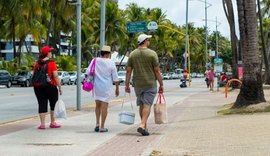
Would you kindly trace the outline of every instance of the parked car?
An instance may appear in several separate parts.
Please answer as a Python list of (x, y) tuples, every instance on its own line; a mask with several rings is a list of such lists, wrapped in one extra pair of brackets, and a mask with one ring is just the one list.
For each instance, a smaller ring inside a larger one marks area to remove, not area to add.
[[(70, 76), (70, 82), (71, 84), (75, 84), (76, 86), (77, 82), (77, 72), (75, 71), (72, 71), (68, 72)], [(83, 72), (81, 75), (81, 82), (82, 84), (85, 78), (85, 74)]]
[(32, 71), (23, 70), (21, 71), (17, 71), (13, 77), (12, 75), (12, 79), (11, 81), (12, 85), (20, 85), (22, 87), (30, 87), (32, 84)]
[(58, 71), (58, 76), (59, 74), (60, 80), (62, 85), (68, 84), (69, 86), (71, 83), (70, 76), (68, 72), (66, 71)]
[(173, 79), (179, 79), (181, 77), (179, 75), (173, 72), (170, 72), (170, 77)]
[(118, 75), (119, 83), (124, 83), (126, 78), (126, 71), (118, 71)]
[(172, 79), (172, 76), (168, 73), (164, 73), (163, 75), (163, 79), (166, 80)]
[(191, 72), (191, 78), (197, 78), (197, 73), (193, 72), (192, 74)]
[(0, 70), (0, 85), (4, 85), (8, 88), (10, 88), (12, 85), (11, 80), (11, 76), (9, 72), (5, 70)]
[(204, 78), (205, 77), (203, 73), (198, 73), (197, 76), (197, 78)]

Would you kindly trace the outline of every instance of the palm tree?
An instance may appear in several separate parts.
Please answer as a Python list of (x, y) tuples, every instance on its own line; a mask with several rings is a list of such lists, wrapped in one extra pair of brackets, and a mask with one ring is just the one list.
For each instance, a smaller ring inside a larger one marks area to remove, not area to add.
[[(270, 41), (269, 37), (270, 31), (270, 26), (269, 22), (268, 25), (265, 30), (267, 31), (263, 31), (263, 23), (265, 23), (267, 26), (267, 19), (269, 19), (270, 6), (270, 2), (267, 0), (262, 0), (262, 3), (258, 2), (258, 11), (260, 23), (261, 39), (262, 43), (263, 55), (265, 67), (265, 74), (264, 78), (265, 84), (270, 84), (270, 70), (269, 63), (270, 57), (269, 53), (270, 49)], [(263, 17), (265, 17), (265, 21), (263, 22)], [(262, 5), (263, 7), (264, 8), (260, 9)]]
[[(145, 20), (144, 12), (145, 12), (144, 8), (140, 7), (135, 3), (131, 3), (129, 4), (128, 4), (126, 9), (123, 11), (119, 11), (119, 15), (122, 17), (124, 17), (123, 20), (122, 30), (126, 30), (125, 25), (125, 23), (130, 22), (146, 21)], [(121, 45), (120, 43), (119, 47), (119, 54), (125, 56), (130, 52), (137, 47), (136, 34), (130, 33), (120, 38)], [(125, 57), (123, 57), (119, 64), (118, 69), (119, 70), (121, 65), (124, 58)]]
[(235, 17), (234, 12), (232, 1), (233, 0), (223, 0), (223, 5), (224, 11), (228, 21), (230, 29), (231, 46), (232, 52), (232, 65), (233, 71), (232, 69), (233, 76), (234, 78), (238, 78), (238, 72), (237, 68), (238, 60), (241, 60), (241, 53), (240, 49), (238, 52), (238, 43), (239, 43), (238, 39), (236, 35)]
[(126, 33), (124, 30), (125, 26), (124, 21), (125, 23), (124, 17), (123, 19), (119, 11), (118, 7), (116, 3), (106, 3), (106, 23), (105, 27), (106, 39), (107, 44), (111, 46), (112, 48), (112, 50), (116, 50), (116, 45), (120, 45), (120, 38), (127, 38)]
[(18, 56), (18, 62), (19, 66), (21, 65), (21, 61), (23, 58), (21, 54), (22, 53), (21, 48), (23, 44), (24, 42), (25, 44), (25, 39), (28, 34), (31, 34), (33, 38), (34, 41), (40, 42), (40, 40), (45, 34), (45, 27), (39, 22), (41, 18), (42, 12), (42, 5), (41, 7), (42, 1), (40, 0), (36, 0), (34, 1), (27, 1), (23, 2), (20, 6), (21, 14), (22, 15), (17, 18), (20, 24), (19, 24), (15, 27), (16, 29), (16, 38), (20, 39), (19, 40), (19, 44), (17, 52)]
[[(14, 57), (18, 57), (18, 63), (20, 66), (21, 56), (21, 47), (24, 42), (25, 38), (28, 34), (32, 34), (33, 38), (36, 39), (40, 39), (40, 36), (42, 36), (42, 24), (38, 21), (40, 21), (40, 17), (42, 13), (41, 8), (42, 1), (40, 0), (35, 0), (31, 1), (23, 0), (19, 1), (14, 0), (10, 1), (0, 1), (1, 11), (4, 17), (4, 24), (5, 30), (4, 39), (8, 39), (6, 40), (12, 39), (13, 43), (13, 51)], [(16, 38), (19, 39), (19, 47), (16, 53)]]
[(18, 16), (20, 13), (19, 5), (21, 4), (20, 1), (21, 0), (12, 0), (8, 1), (0, 1), (0, 10), (2, 15), (3, 23), (4, 26), (6, 31), (4, 35), (4, 39), (8, 40), (12, 40), (13, 44), (13, 56), (15, 59), (16, 55), (16, 43), (15, 45), (16, 37), (15, 28), (18, 23), (17, 18), (20, 16)]
[(260, 64), (258, 45), (258, 38), (256, 10), (256, 0), (237, 0), (238, 14), (239, 20), (240, 36), (241, 48), (241, 52), (243, 55), (243, 68), (244, 70), (243, 75), (243, 79), (241, 87), (240, 92), (232, 108), (238, 108), (266, 101), (264, 97), (264, 93), (263, 91)]

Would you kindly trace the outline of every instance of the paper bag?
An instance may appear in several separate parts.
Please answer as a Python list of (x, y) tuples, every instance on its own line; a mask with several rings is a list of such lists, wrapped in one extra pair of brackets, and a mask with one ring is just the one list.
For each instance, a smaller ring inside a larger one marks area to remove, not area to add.
[(159, 93), (157, 99), (156, 104), (154, 104), (154, 115), (155, 123), (158, 124), (162, 124), (167, 123), (167, 111), (165, 99), (163, 94)]

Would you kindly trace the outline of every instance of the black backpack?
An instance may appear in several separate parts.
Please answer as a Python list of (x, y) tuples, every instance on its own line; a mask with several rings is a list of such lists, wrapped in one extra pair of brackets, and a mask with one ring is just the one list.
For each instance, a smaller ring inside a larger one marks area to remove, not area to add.
[(48, 61), (43, 62), (41, 61), (36, 62), (38, 63), (37, 67), (35, 68), (34, 73), (32, 79), (32, 85), (35, 87), (45, 87), (49, 85), (50, 83), (50, 77), (48, 75)]

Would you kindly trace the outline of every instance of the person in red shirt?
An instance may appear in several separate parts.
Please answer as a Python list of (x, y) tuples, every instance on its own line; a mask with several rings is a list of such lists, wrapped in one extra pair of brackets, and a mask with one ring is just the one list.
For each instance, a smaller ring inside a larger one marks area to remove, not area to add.
[(221, 73), (220, 81), (219, 82), (219, 86), (221, 87), (225, 85), (226, 84), (228, 80), (228, 75), (227, 77), (226, 73)]
[(55, 105), (58, 100), (58, 90), (61, 96), (62, 93), (60, 79), (57, 72), (57, 68), (56, 63), (52, 60), (50, 60), (50, 59), (52, 55), (51, 51), (54, 49), (48, 46), (45, 46), (41, 48), (41, 52), (39, 56), (39, 60), (35, 63), (33, 70), (33, 75), (37, 66), (44, 64), (47, 62), (48, 68), (48, 76), (50, 79), (50, 84), (44, 87), (40, 87), (34, 86), (34, 92), (36, 96), (38, 103), (38, 109), (40, 120), (40, 126), (38, 126), (38, 129), (46, 129), (45, 122), (46, 112), (47, 114), (48, 108), (48, 100), (50, 104), (50, 118), (51, 116), (50, 128), (59, 128), (62, 126), (61, 125), (55, 122), (54, 113), (54, 111)]

